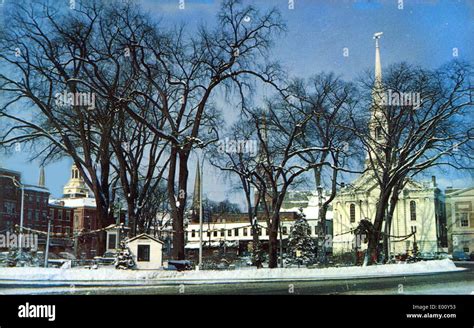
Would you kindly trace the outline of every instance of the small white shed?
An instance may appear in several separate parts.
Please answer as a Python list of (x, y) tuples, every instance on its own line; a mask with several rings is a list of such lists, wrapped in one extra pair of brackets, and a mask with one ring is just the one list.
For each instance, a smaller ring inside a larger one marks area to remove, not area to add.
[(128, 240), (127, 243), (128, 248), (129, 248), (137, 269), (149, 270), (152, 269), (161, 269), (163, 266), (162, 256), (163, 242), (147, 234), (140, 234)]

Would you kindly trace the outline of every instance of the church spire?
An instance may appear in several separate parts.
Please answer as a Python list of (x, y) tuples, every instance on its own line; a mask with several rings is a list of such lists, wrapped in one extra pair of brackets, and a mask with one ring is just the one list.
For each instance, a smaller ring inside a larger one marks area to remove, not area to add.
[(382, 70), (380, 54), (379, 40), (384, 32), (377, 32), (379, 33), (375, 33), (373, 38), (375, 39), (375, 79), (374, 88), (377, 89), (381, 89), (382, 87)]
[(40, 168), (40, 172), (38, 186), (43, 187), (45, 187), (45, 173), (44, 166), (41, 166)]
[(198, 160), (197, 164), (195, 180), (194, 186), (193, 197), (193, 209), (197, 210), (199, 207), (200, 196), (201, 180), (200, 165)]
[(369, 127), (371, 139), (371, 150), (368, 151), (366, 157), (366, 167), (368, 167), (370, 162), (370, 158), (374, 159), (376, 150), (386, 139), (385, 135), (386, 133), (386, 120), (383, 111), (385, 100), (382, 78), (382, 70), (379, 40), (383, 34), (383, 32), (376, 32), (373, 37), (375, 41), (375, 68), (374, 85), (372, 91), (372, 97), (371, 116), (369, 124)]

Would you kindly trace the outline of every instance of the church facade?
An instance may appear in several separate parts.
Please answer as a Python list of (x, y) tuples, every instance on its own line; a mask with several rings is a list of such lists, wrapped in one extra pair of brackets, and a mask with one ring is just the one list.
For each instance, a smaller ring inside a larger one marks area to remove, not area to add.
[[(420, 252), (434, 252), (447, 251), (447, 227), (443, 193), (437, 186), (435, 176), (430, 182), (426, 183), (409, 180), (401, 191), (395, 209), (389, 236), (389, 249), (392, 255), (412, 253), (415, 249)], [(367, 170), (352, 183), (341, 188), (333, 202), (333, 250), (334, 254), (356, 251), (364, 251), (367, 247), (367, 241), (365, 236), (358, 236), (353, 233), (361, 220), (374, 221), (380, 190), (372, 168), (368, 167), (370, 162), (369, 157), (374, 158), (373, 154), (367, 154), (368, 159), (366, 163)], [(375, 64), (375, 82), (372, 96), (373, 105), (371, 111), (371, 119), (369, 126), (372, 139), (381, 144), (386, 137), (380, 131), (387, 131), (385, 117), (380, 109), (380, 96), (384, 97), (384, 91), (382, 83), (382, 68), (380, 58), (379, 39), (382, 33), (378, 33), (373, 37), (376, 41)], [(382, 232), (386, 228), (382, 226)]]
[[(398, 203), (395, 208), (391, 229), (391, 237), (389, 241), (389, 248), (392, 254), (401, 254), (413, 252), (415, 243), (419, 252), (438, 252), (446, 250), (447, 244), (446, 216), (444, 209), (444, 194), (437, 186), (434, 176), (431, 182), (422, 183), (410, 180), (400, 194)], [(357, 250), (363, 250), (367, 247), (364, 238), (358, 239), (352, 231), (356, 229), (361, 219), (372, 220), (375, 216), (377, 202), (380, 191), (374, 178), (369, 173), (360, 177), (352, 184), (341, 189), (334, 201), (333, 219), (334, 225), (333, 252), (337, 254)]]

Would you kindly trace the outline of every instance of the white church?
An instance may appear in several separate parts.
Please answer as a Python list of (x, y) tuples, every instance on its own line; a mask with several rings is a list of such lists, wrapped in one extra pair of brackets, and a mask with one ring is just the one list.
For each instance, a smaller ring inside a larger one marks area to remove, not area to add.
[[(434, 252), (447, 251), (447, 246), (444, 201), (444, 195), (437, 186), (435, 176), (428, 182), (409, 181), (400, 193), (399, 200), (396, 206), (390, 232), (389, 249), (392, 255), (409, 253), (413, 252), (415, 242), (419, 252)], [(368, 242), (362, 238), (357, 238), (352, 231), (358, 227), (360, 221), (365, 219), (373, 222), (376, 210), (376, 205), (380, 191), (372, 170), (367, 170), (352, 183), (341, 188), (333, 202), (333, 254), (339, 254), (356, 250), (365, 250)], [(376, 41), (375, 76), (374, 90), (378, 87), (382, 88), (382, 70), (379, 43), (381, 33), (374, 36)], [(371, 136), (377, 136), (377, 127), (371, 123)], [(372, 118), (377, 117), (377, 109), (372, 109)]]

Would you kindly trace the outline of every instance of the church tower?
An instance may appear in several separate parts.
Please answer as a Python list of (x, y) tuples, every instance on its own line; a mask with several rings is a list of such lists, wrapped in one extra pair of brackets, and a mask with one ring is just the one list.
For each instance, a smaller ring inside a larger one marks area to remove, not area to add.
[(74, 163), (71, 168), (71, 177), (67, 184), (64, 186), (63, 190), (64, 198), (85, 198), (89, 196), (89, 190), (86, 184), (81, 175), (79, 170)]
[(375, 72), (374, 85), (372, 91), (371, 117), (369, 122), (370, 144), (370, 149), (366, 156), (366, 168), (370, 163), (370, 158), (375, 159), (375, 154), (385, 142), (387, 133), (387, 124), (384, 109), (386, 101), (385, 96), (385, 92), (382, 80), (382, 69), (379, 40), (384, 32), (379, 32), (374, 34), (375, 44)]

